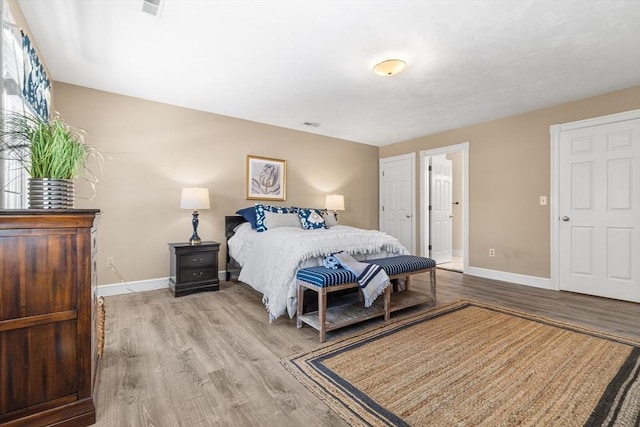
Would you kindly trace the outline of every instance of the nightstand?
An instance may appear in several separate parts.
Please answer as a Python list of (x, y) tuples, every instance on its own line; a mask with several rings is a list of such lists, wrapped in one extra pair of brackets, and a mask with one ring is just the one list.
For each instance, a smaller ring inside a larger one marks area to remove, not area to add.
[(219, 291), (218, 264), (219, 242), (206, 241), (198, 245), (192, 245), (188, 243), (170, 243), (170, 278), (169, 285), (171, 293), (176, 297), (203, 291)]

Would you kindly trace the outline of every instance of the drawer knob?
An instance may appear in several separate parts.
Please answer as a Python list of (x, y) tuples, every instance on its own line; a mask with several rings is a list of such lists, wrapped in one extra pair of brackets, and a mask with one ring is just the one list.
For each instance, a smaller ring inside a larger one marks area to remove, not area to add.
[(201, 270), (199, 273), (195, 273), (194, 271), (193, 276), (195, 277), (201, 277), (203, 276), (203, 272)]
[(193, 263), (201, 264), (205, 262), (204, 258), (198, 258), (200, 259), (195, 258), (191, 261), (193, 261)]

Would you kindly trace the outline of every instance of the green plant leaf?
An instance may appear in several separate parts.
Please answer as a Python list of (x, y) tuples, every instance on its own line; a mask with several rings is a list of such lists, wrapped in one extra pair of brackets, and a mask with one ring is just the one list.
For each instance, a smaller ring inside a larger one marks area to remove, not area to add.
[(32, 178), (74, 179), (84, 174), (94, 178), (94, 174), (86, 169), (88, 158), (93, 155), (101, 159), (98, 151), (84, 142), (84, 134), (66, 124), (60, 117), (56, 116), (47, 121), (38, 118), (29, 114), (6, 112), (0, 118), (0, 157), (17, 159)]

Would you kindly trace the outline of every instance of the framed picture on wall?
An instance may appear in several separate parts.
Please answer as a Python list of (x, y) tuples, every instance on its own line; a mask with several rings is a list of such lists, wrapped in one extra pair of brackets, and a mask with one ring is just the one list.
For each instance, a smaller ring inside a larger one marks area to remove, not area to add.
[(275, 159), (248, 155), (246, 163), (246, 199), (251, 200), (275, 200), (284, 201), (286, 198), (286, 160)]

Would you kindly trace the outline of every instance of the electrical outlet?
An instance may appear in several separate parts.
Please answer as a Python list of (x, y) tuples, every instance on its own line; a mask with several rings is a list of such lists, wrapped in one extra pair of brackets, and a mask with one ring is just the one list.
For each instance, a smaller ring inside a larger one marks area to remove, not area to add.
[(495, 257), (495, 249), (491, 248), (489, 250), (489, 256), (491, 257)]
[(114, 265), (114, 257), (107, 257), (107, 267), (113, 267)]
[(539, 199), (539, 204), (542, 206), (547, 205), (547, 197), (545, 196), (540, 196)]

